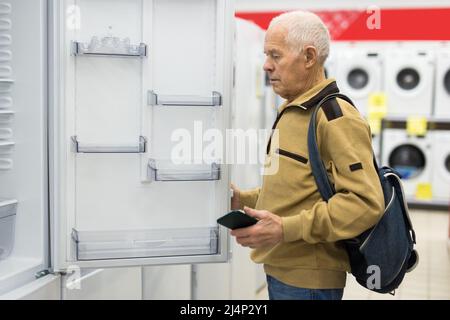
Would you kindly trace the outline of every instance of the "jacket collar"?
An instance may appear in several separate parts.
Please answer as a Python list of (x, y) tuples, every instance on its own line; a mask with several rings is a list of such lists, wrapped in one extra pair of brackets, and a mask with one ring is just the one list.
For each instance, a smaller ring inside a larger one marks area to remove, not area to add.
[(287, 101), (278, 108), (280, 113), (286, 108), (295, 106), (306, 110), (316, 105), (324, 98), (329, 94), (338, 93), (339, 89), (337, 86), (335, 79), (326, 79), (313, 87), (306, 92), (297, 97), (296, 99), (289, 103)]

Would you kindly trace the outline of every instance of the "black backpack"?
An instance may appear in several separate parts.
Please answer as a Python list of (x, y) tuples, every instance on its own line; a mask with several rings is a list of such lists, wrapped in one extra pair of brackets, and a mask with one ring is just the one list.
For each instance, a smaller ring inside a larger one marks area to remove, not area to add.
[[(377, 224), (353, 239), (343, 240), (349, 259), (352, 273), (359, 284), (368, 289), (380, 293), (392, 293), (401, 284), (406, 272), (412, 271), (418, 263), (418, 255), (414, 248), (416, 242), (415, 233), (409, 215), (400, 177), (396, 171), (388, 167), (378, 168), (375, 156), (373, 161), (379, 177), (384, 196), (385, 210), (383, 215)], [(324, 103), (332, 99), (341, 98), (354, 106), (353, 102), (346, 96), (336, 93), (327, 96), (319, 102), (311, 117), (308, 134), (308, 144), (310, 163), (313, 175), (322, 198), (327, 201), (334, 195), (335, 191), (329, 180), (320, 156), (317, 144), (316, 123), (317, 113)]]

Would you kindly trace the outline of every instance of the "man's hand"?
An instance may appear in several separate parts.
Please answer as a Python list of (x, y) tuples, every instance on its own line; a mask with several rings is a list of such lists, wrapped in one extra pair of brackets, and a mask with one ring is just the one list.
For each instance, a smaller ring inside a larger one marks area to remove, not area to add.
[(234, 210), (240, 209), (240, 191), (235, 185), (231, 184), (231, 188), (233, 191), (233, 196), (231, 200), (231, 209)]
[(236, 237), (236, 241), (241, 245), (245, 247), (255, 248), (266, 247), (271, 247), (281, 242), (283, 238), (282, 219), (278, 216), (266, 210), (257, 210), (246, 207), (244, 207), (244, 211), (250, 216), (257, 218), (259, 222), (252, 226), (245, 228), (236, 229), (231, 231), (231, 235)]

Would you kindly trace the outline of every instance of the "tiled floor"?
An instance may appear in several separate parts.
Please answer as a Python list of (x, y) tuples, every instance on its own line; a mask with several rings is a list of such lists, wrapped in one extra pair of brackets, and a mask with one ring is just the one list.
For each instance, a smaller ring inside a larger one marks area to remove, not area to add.
[[(449, 214), (444, 211), (438, 211), (410, 210), (411, 217), (417, 238), (417, 244), (416, 248), (419, 253), (419, 263), (416, 269), (406, 275), (400, 287), (396, 292), (395, 296), (388, 294), (378, 294), (370, 291), (362, 287), (349, 274), (343, 300), (425, 300), (429, 299), (450, 300), (450, 258), (448, 233), (449, 223)], [(257, 295), (256, 299), (267, 299), (267, 290), (262, 290)]]

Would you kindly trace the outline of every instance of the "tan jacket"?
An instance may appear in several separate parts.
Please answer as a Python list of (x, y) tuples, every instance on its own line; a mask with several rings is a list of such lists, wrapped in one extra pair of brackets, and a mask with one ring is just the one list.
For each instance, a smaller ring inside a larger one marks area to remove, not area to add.
[(278, 117), (274, 127), (279, 130), (279, 146), (269, 142), (268, 161), (279, 160), (278, 173), (264, 176), (262, 188), (241, 192), (241, 204), (253, 208), (269, 211), (282, 217), (284, 240), (276, 246), (254, 249), (251, 255), (254, 262), (263, 263), (266, 273), (285, 283), (298, 287), (322, 289), (329, 288), (344, 288), (346, 280), (346, 271), (350, 271), (348, 256), (340, 240), (352, 238), (375, 224), (380, 218), (384, 210), (384, 201), (381, 186), (373, 162), (370, 127), (355, 108), (345, 101), (338, 99), (325, 104), (318, 114), (317, 137), (320, 154), (327, 170), (330, 180), (334, 185), (337, 193), (327, 202), (322, 200), (313, 177), (308, 159), (307, 136), (309, 123), (313, 108), (324, 96), (338, 91), (335, 81), (331, 79), (322, 82), (288, 104), (283, 104), (279, 109), (279, 115), (283, 113), (282, 118)]

